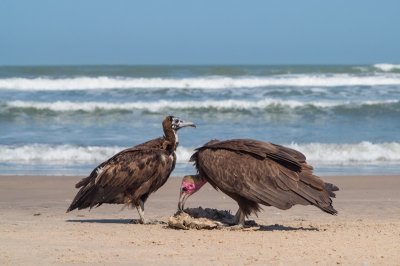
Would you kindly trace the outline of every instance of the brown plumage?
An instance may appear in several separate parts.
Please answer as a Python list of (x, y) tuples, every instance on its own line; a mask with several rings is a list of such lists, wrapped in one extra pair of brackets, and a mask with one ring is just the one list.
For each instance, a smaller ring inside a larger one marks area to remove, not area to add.
[(90, 175), (76, 184), (76, 188), (80, 189), (67, 211), (67, 213), (77, 208), (80, 209), (97, 207), (105, 203), (112, 203), (123, 204), (137, 208), (142, 223), (148, 223), (144, 216), (144, 204), (150, 194), (158, 190), (168, 179), (175, 166), (176, 160), (175, 151), (178, 145), (177, 131), (182, 127), (191, 126), (196, 127), (193, 123), (184, 121), (172, 116), (167, 116), (162, 123), (165, 136), (151, 140), (131, 148), (126, 149), (118, 153), (95, 168)]
[(313, 205), (330, 214), (338, 214), (332, 206), (331, 197), (335, 197), (334, 191), (339, 190), (336, 186), (324, 182), (312, 173), (313, 167), (306, 163), (306, 158), (301, 152), (282, 146), (260, 141), (247, 139), (233, 139), (224, 141), (212, 140), (196, 150), (190, 160), (194, 162), (199, 175), (185, 177), (182, 183), (179, 208), (183, 209), (184, 203), (189, 196), (197, 191), (205, 182), (209, 182), (215, 189), (219, 189), (237, 202), (240, 208), (235, 218), (235, 223), (244, 224), (244, 218), (252, 213), (258, 213), (261, 209), (260, 205), (273, 206), (283, 210), (288, 209), (297, 204), (304, 205)]

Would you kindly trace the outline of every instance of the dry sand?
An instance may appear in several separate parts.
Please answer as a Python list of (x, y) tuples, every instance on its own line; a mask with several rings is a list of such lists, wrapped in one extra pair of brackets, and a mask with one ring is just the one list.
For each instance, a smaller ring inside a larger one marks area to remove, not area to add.
[[(90, 211), (84, 210), (65, 213), (77, 191), (73, 186), (82, 177), (26, 176), (0, 176), (0, 265), (42, 265), (65, 264), (126, 265), (321, 265), (400, 265), (400, 176), (351, 176), (323, 177), (324, 181), (332, 182), (340, 188), (333, 205), (339, 212), (339, 216), (331, 216), (312, 206), (296, 206), (289, 210), (283, 211), (270, 207), (265, 207), (258, 217), (250, 217), (260, 225), (258, 229), (239, 231), (217, 230), (178, 230), (168, 228), (164, 225), (143, 225), (129, 223), (133, 219), (138, 219), (137, 211), (128, 209), (121, 210), (121, 205), (105, 205)], [(164, 187), (150, 197), (145, 206), (147, 217), (166, 221), (176, 211), (181, 178), (172, 177)], [(222, 193), (217, 192), (208, 185), (187, 200), (186, 207), (206, 207), (229, 210), (234, 214), (237, 209), (236, 203)]]

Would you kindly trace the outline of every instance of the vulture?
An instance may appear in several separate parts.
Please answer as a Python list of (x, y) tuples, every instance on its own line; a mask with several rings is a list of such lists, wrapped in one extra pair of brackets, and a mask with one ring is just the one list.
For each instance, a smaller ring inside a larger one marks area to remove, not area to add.
[(198, 170), (196, 175), (185, 176), (182, 181), (178, 206), (179, 210), (183, 211), (185, 202), (189, 196), (198, 191), (207, 181), (217, 190), (219, 189), (238, 203), (239, 209), (232, 221), (237, 227), (243, 227), (245, 218), (252, 214), (257, 214), (261, 209), (260, 204), (267, 206), (273, 206), (282, 210), (286, 210), (297, 204), (304, 205), (314, 205), (328, 214), (336, 215), (337, 211), (333, 208), (331, 198), (335, 197), (334, 192), (340, 189), (332, 184), (323, 182), (319, 177), (313, 175), (313, 167), (306, 163), (306, 158), (302, 153), (287, 147), (257, 140), (245, 139), (233, 139), (223, 141), (213, 140), (196, 149), (190, 160)]
[(88, 177), (84, 178), (76, 184), (76, 188), (80, 188), (68, 209), (67, 213), (77, 208), (78, 210), (87, 208), (98, 207), (104, 203), (115, 204), (125, 204), (125, 206), (136, 207), (140, 217), (140, 222), (144, 224), (151, 222), (145, 218), (144, 211), (144, 204), (150, 194), (156, 191), (165, 184), (174, 168), (176, 161), (176, 156), (175, 151), (178, 145), (178, 138), (177, 131), (181, 128), (189, 126), (195, 127), (194, 123), (181, 120), (177, 117), (169, 116), (162, 121), (164, 136), (146, 142), (130, 148), (123, 150), (99, 165), (92, 171)]

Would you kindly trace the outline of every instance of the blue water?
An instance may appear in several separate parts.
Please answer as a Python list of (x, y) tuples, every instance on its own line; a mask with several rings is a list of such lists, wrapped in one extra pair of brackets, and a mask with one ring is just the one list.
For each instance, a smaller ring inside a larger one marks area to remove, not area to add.
[(173, 175), (194, 173), (193, 167), (187, 162), (194, 149), (212, 139), (251, 138), (290, 146), (303, 152), (315, 169), (315, 173), (322, 175), (337, 174), (398, 174), (400, 169), (400, 65), (377, 64), (373, 65), (335, 66), (66, 66), (0, 67), (0, 174), (19, 174), (86, 175), (97, 165), (120, 150), (162, 135), (161, 121), (169, 114), (196, 123), (198, 129), (186, 128), (179, 131), (180, 146), (177, 151), (178, 163)]

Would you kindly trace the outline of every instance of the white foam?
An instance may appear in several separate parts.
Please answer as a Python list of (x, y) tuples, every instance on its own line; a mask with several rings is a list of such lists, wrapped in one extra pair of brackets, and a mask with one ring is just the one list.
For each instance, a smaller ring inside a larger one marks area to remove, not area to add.
[(195, 147), (186, 147), (178, 146), (177, 151), (176, 149), (177, 161), (182, 162), (188, 162), (190, 158), (195, 151)]
[(85, 146), (63, 145), (54, 146), (46, 144), (32, 144), (28, 145), (19, 146), (7, 145), (0, 145), (0, 161), (5, 162), (48, 162), (57, 163), (80, 162), (101, 162), (109, 158), (124, 148), (118, 147), (109, 147), (91, 146), (83, 147)]
[[(117, 153), (129, 147), (122, 147), (114, 146), (110, 147), (94, 146), (60, 145), (55, 146), (47, 144), (31, 144), (29, 145), (16, 146), (14, 145), (0, 145), (0, 162), (13, 162), (36, 163), (34, 162), (43, 163), (75, 163), (102, 162), (108, 159)], [(194, 151), (194, 148), (186, 147), (178, 147), (177, 152), (178, 161), (188, 161), (191, 155)]]
[(83, 90), (106, 89), (118, 89), (153, 88), (157, 89), (162, 88), (185, 89), (197, 88), (202, 89), (246, 88), (276, 86), (313, 86), (324, 87), (347, 86), (365, 86), (388, 85), (400, 85), (400, 75), (392, 73), (382, 74), (378, 73), (364, 76), (344, 74), (333, 74), (329, 75), (323, 74), (280, 75), (276, 76), (256, 77), (242, 77), (234, 78), (221, 76), (217, 76), (196, 78), (128, 78), (106, 77), (82, 77), (58, 79), (42, 78), (26, 79), (28, 78), (12, 78), (0, 79), (0, 89), (15, 90), (38, 90), (43, 91), (66, 90)]
[(375, 143), (376, 144), (366, 141), (356, 144), (341, 144), (321, 143), (299, 144), (293, 143), (287, 146), (300, 151), (307, 156), (307, 160), (311, 161), (332, 162), (375, 162), (396, 161), (400, 161), (400, 143), (395, 142)]
[(387, 72), (391, 71), (395, 69), (400, 69), (400, 65), (390, 64), (376, 64), (372, 66), (383, 71)]
[(164, 110), (199, 109), (204, 108), (204, 109), (213, 108), (220, 110), (247, 110), (264, 109), (270, 107), (292, 108), (312, 106), (320, 108), (325, 108), (341, 106), (351, 108), (356, 108), (362, 105), (373, 105), (397, 103), (400, 100), (388, 100), (374, 101), (370, 100), (364, 101), (314, 101), (304, 102), (292, 100), (286, 100), (267, 98), (266, 99), (257, 101), (239, 100), (223, 100), (217, 101), (213, 100), (199, 101), (173, 101), (161, 100), (153, 102), (139, 102), (119, 103), (115, 102), (111, 103), (105, 102), (73, 102), (67, 101), (45, 102), (23, 101), (12, 101), (4, 102), (7, 108), (32, 108), (40, 110), (46, 109), (59, 112), (74, 111), (81, 111), (92, 112), (96, 110), (146, 110), (154, 112), (158, 112)]
[[(71, 145), (63, 145), (53, 146), (45, 144), (31, 144), (22, 146), (4, 145), (0, 145), (0, 162), (29, 163), (44, 163), (65, 164), (90, 163), (101, 163), (127, 147), (119, 147), (115, 146), (111, 147), (90, 146), (86, 147)], [(383, 162), (400, 162), (400, 143), (395, 142), (377, 143), (372, 143), (364, 140), (363, 142), (356, 144), (315, 143), (301, 144), (292, 143), (284, 146), (287, 146), (300, 151), (306, 155), (308, 161), (318, 161), (327, 163), (366, 162), (382, 163)], [(177, 156), (178, 162), (188, 162), (191, 156), (194, 152), (195, 147), (185, 147), (179, 146), (176, 152)]]

